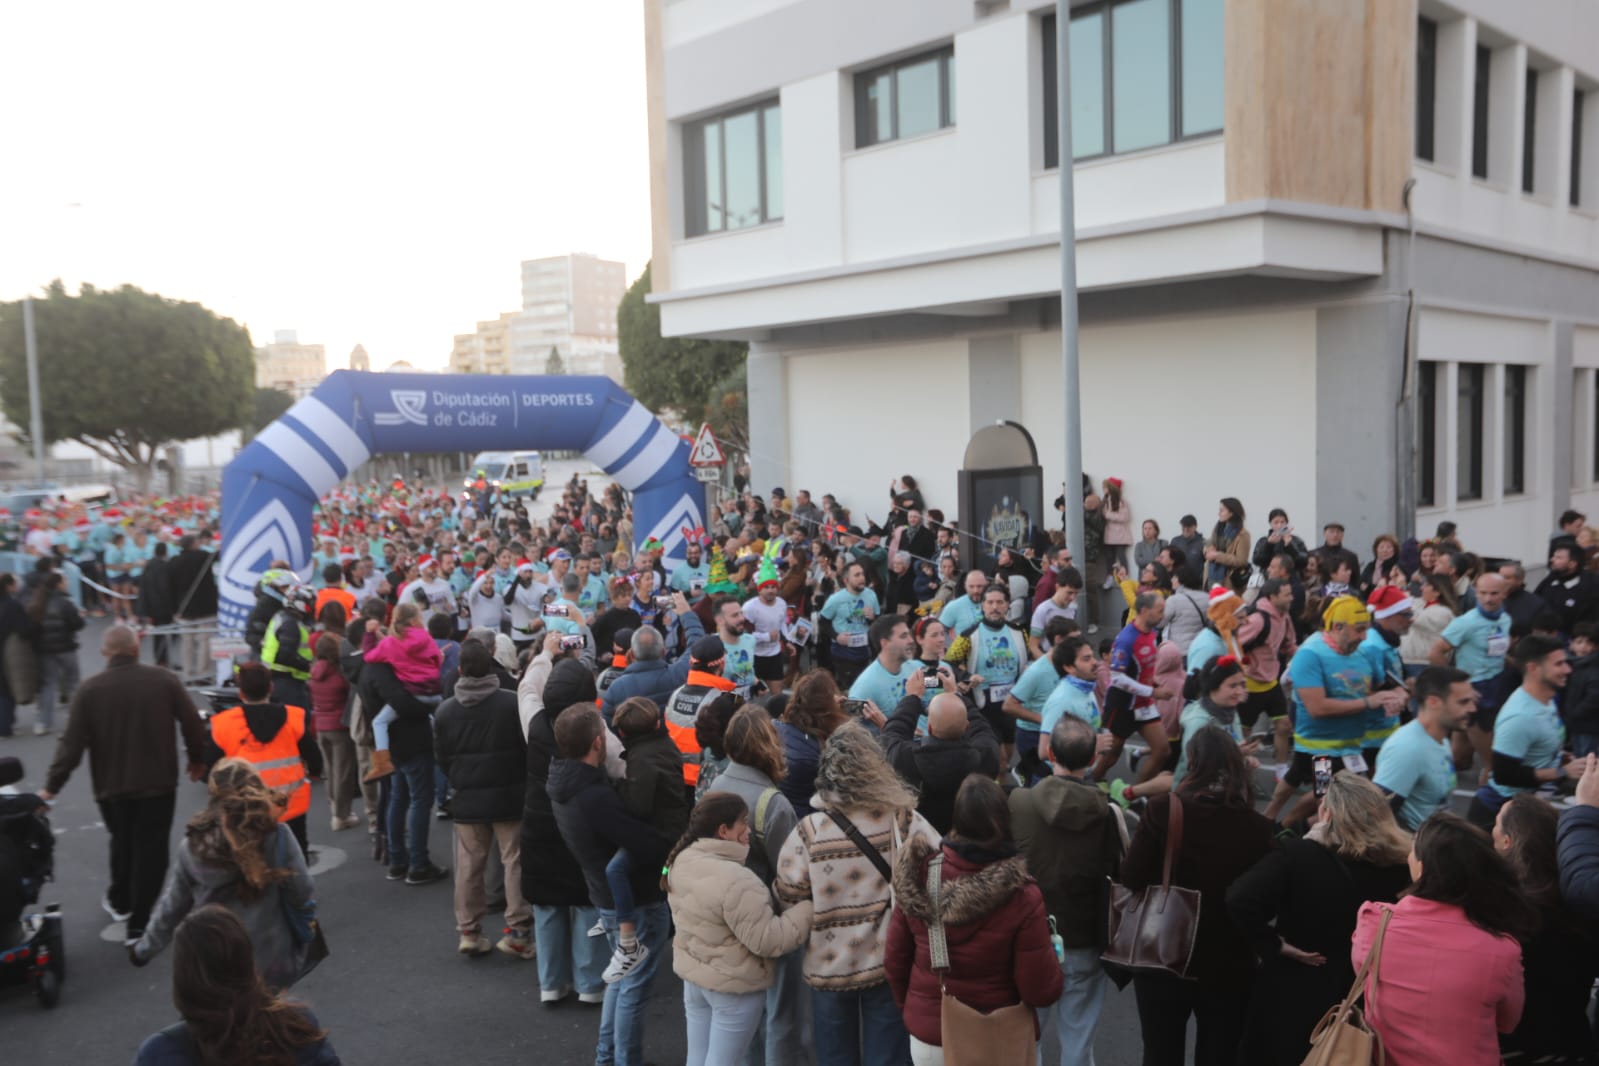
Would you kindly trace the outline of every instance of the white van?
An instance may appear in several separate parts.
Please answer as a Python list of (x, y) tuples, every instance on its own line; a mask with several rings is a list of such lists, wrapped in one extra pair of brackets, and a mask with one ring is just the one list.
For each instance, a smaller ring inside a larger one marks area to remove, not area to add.
[(468, 489), (472, 488), (480, 475), (491, 485), (510, 495), (528, 495), (536, 500), (545, 482), (544, 461), (539, 451), (521, 451), (517, 452), (481, 452), (473, 461), (471, 470), (464, 483)]
[(14, 514), (21, 514), (31, 509), (62, 505), (82, 505), (99, 508), (115, 504), (117, 497), (114, 488), (106, 484), (82, 484), (78, 485), (38, 488), (19, 489), (0, 497), (4, 506)]

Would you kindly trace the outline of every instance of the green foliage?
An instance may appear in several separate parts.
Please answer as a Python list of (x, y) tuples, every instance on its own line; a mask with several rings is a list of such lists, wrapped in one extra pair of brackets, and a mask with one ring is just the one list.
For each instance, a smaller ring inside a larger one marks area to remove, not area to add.
[[(161, 448), (175, 442), (219, 434), (248, 424), (253, 410), (254, 351), (246, 329), (196, 303), (172, 300), (128, 286), (103, 292), (85, 284), (74, 297), (57, 280), (34, 305), (44, 434), (47, 444), (71, 439), (87, 446), (107, 460), (135, 473), (146, 485)], [(0, 409), (17, 426), (29, 425), (29, 405), (21, 302), (0, 305)]]
[[(618, 307), (619, 344), (627, 388), (645, 406), (657, 412), (667, 408), (678, 409), (691, 424), (707, 420), (713, 407), (720, 408), (726, 394), (717, 388), (738, 370), (742, 394), (742, 374), (748, 346), (741, 342), (661, 337), (659, 308), (644, 301), (651, 288), (651, 271), (649, 265), (630, 288)], [(743, 421), (742, 437), (747, 438), (747, 404)]]
[(742, 363), (713, 387), (711, 401), (707, 407), (705, 419), (711, 425), (713, 433), (724, 446), (736, 452), (747, 453), (749, 448), (749, 430), (747, 376), (747, 366)]
[(546, 361), (545, 370), (545, 375), (556, 376), (566, 374), (566, 368), (557, 346), (552, 347)]
[(249, 423), (245, 428), (247, 437), (253, 437), (269, 426), (292, 407), (296, 400), (291, 394), (281, 389), (265, 387), (255, 387), (253, 397), (253, 410)]

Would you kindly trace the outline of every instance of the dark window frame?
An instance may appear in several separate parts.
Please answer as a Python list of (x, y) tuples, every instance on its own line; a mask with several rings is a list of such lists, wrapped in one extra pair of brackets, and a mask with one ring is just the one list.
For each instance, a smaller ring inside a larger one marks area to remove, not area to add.
[[(1114, 114), (1114, 26), (1113, 9), (1137, 0), (1099, 0), (1071, 8), (1071, 21), (1096, 14), (1103, 14), (1101, 41), (1101, 98), (1104, 149), (1098, 153), (1073, 158), (1074, 164), (1125, 154), (1116, 149)], [(1169, 119), (1171, 136), (1167, 141), (1129, 151), (1145, 151), (1215, 136), (1225, 131), (1225, 124), (1212, 129), (1183, 134), (1182, 42), (1183, 38), (1182, 0), (1164, 0), (1168, 5)], [(1044, 171), (1058, 169), (1060, 157), (1058, 138), (1058, 82), (1060, 65), (1056, 53), (1056, 14), (1048, 12), (1041, 17), (1045, 133), (1044, 138)]]
[(1526, 494), (1526, 414), (1530, 376), (1527, 365), (1508, 363), (1505, 367), (1505, 407), (1504, 430), (1505, 434), (1503, 488), (1503, 496)]
[(1473, 100), (1473, 134), (1471, 166), (1473, 176), (1485, 180), (1489, 178), (1489, 118), (1491, 83), (1492, 49), (1479, 43), (1475, 48)]
[[(857, 72), (854, 77), (855, 146), (857, 150), (904, 140), (899, 131), (899, 72), (906, 67), (919, 65), (930, 59), (937, 59), (939, 124), (936, 130), (914, 135), (918, 137), (955, 127), (955, 110), (951, 92), (952, 70), (954, 62), (954, 47), (951, 43)], [(890, 135), (873, 140), (863, 140), (869, 125), (866, 91), (870, 83), (885, 74), (889, 75), (890, 98), (888, 110), (891, 126)]]
[(1524, 89), (1522, 160), (1522, 177), (1521, 184), (1523, 193), (1532, 194), (1535, 190), (1536, 130), (1537, 98), (1540, 72), (1534, 68), (1528, 67), (1525, 72)]
[(1573, 104), (1573, 125), (1571, 135), (1571, 152), (1569, 202), (1570, 206), (1581, 206), (1582, 157), (1583, 147), (1583, 115), (1587, 97), (1587, 91), (1577, 87), (1574, 91)]
[[(756, 150), (760, 206), (760, 225), (781, 221), (782, 215), (771, 215), (768, 199), (769, 185), (767, 169), (767, 110), (781, 109), (780, 99), (774, 96), (709, 116), (683, 125), (685, 236), (689, 238), (749, 229), (754, 226), (727, 227), (727, 148), (725, 122), (752, 113), (756, 120), (757, 137)], [(719, 127), (719, 187), (721, 196), (720, 225), (710, 226), (710, 211), (706, 202), (706, 176), (704, 144), (704, 131), (713, 124)]]
[(1416, 133), (1415, 153), (1417, 158), (1430, 162), (1435, 161), (1436, 98), (1437, 68), (1437, 21), (1424, 16), (1418, 16), (1417, 60)]
[[(1457, 461), (1456, 498), (1458, 502), (1475, 502), (1484, 499), (1484, 453), (1487, 363), (1457, 363), (1456, 412), (1456, 437)], [(1461, 448), (1460, 430), (1468, 426), (1474, 427), (1467, 448)]]
[(1417, 499), (1418, 508), (1436, 506), (1437, 462), (1437, 375), (1440, 364), (1432, 361), (1421, 361), (1418, 368), (1419, 383), (1418, 388), (1419, 423), (1417, 452), (1419, 468)]

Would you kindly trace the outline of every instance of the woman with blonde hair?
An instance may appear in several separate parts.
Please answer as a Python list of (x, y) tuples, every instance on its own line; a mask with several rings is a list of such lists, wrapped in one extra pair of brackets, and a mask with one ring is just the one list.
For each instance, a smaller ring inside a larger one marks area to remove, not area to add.
[(1355, 774), (1338, 774), (1330, 781), (1317, 824), (1305, 839), (1292, 841), (1267, 855), (1233, 884), (1226, 897), (1231, 919), (1253, 942), (1264, 966), (1261, 978), (1255, 983), (1241, 1062), (1277, 1065), (1301, 1060), (1309, 1048), (1310, 1034), (1328, 1007), (1344, 996), (1355, 978), (1348, 948), (1360, 906), (1367, 901), (1393, 903), (1411, 881), (1407, 863), (1411, 837), (1398, 826), (1385, 794), (1366, 778)]
[(248, 930), (263, 980), (270, 989), (281, 990), (295, 983), (305, 967), (309, 946), (287, 916), (291, 910), (309, 921), (315, 913), (313, 884), (303, 854), (289, 827), (277, 821), (287, 797), (267, 787), (249, 761), (233, 758), (221, 760), (210, 772), (208, 806), (191, 818), (144, 936), (128, 947), (132, 963), (141, 967), (169, 945), (180, 922), (195, 909), (215, 902), (231, 910)]
[(812, 992), (818, 1066), (909, 1066), (909, 1037), (887, 981), (884, 954), (892, 901), (892, 867), (915, 840), (937, 850), (940, 836), (916, 810), (918, 795), (896, 775), (875, 739), (860, 723), (848, 722), (834, 731), (823, 748), (815, 779), (817, 811), (801, 819), (782, 849), (774, 890), (786, 905), (816, 900), (815, 921), (804, 959), (804, 977)]

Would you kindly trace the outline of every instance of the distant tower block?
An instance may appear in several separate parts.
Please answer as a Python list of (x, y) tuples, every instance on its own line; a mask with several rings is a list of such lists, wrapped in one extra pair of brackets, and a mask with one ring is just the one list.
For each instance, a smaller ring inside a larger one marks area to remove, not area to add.
[(370, 360), (368, 354), (362, 345), (357, 344), (351, 353), (349, 361), (349, 369), (356, 371), (370, 371)]

